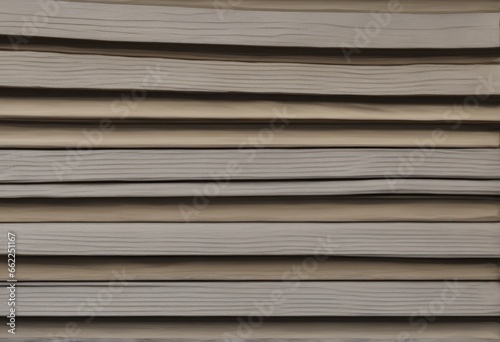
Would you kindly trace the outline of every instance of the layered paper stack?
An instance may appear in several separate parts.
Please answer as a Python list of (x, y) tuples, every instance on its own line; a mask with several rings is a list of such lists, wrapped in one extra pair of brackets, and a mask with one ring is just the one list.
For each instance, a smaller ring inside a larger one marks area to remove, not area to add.
[[(118, 0), (4, 0), (0, 9), (0, 239), (7, 257), (8, 233), (16, 235), (16, 335), (4, 324), (0, 337), (4, 341), (422, 341), (500, 341), (500, 2), (496, 0), (351, 0), (246, 0), (242, 1)], [(9, 272), (6, 266), (0, 295), (0, 314), (9, 316)]]

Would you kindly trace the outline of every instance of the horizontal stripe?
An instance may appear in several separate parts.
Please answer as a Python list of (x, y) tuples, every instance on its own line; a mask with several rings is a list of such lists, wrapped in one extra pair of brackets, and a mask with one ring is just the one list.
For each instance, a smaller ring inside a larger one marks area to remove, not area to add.
[[(271, 13), (258, 11), (242, 11), (237, 8), (196, 8), (165, 6), (154, 7), (137, 5), (71, 2), (53, 3), (47, 10), (51, 18), (30, 32), (30, 36), (119, 41), (161, 42), (165, 43), (279, 46), (332, 47), (359, 46), (360, 35), (368, 36), (368, 47), (373, 48), (465, 48), (498, 47), (499, 13), (442, 14), (438, 15), (426, 14), (418, 15), (397, 13), (400, 6), (391, 6), (390, 15), (375, 15), (369, 11), (358, 13), (313, 12), (291, 12), (275, 10)], [(26, 29), (24, 18), (40, 11), (40, 5), (28, 0), (5, 0), (4, 7), (0, 12), (0, 34), (24, 37)], [(372, 34), (374, 28), (378, 29), (377, 34)]]
[(324, 181), (279, 181), (257, 182), (232, 182), (216, 185), (210, 182), (182, 182), (160, 183), (93, 183), (81, 184), (73, 183), (51, 184), (0, 184), (0, 198), (80, 198), (89, 197), (93, 198), (102, 197), (185, 197), (215, 194), (219, 197), (242, 196), (308, 196), (331, 195), (339, 196), (348, 195), (389, 194), (435, 194), (458, 195), (500, 195), (500, 180), (468, 180), (426, 179), (405, 179), (393, 183), (389, 180), (377, 179), (373, 180), (346, 180)]
[(386, 221), (390, 222), (405, 221), (434, 222), (500, 222), (500, 201), (496, 198), (473, 198), (464, 197), (450, 198), (428, 197), (349, 198), (285, 197), (251, 197), (223, 198), (200, 195), (193, 198), (126, 198), (108, 199), (104, 198), (84, 199), (0, 199), (0, 222), (359, 222)]
[(0, 181), (4, 183), (47, 182), (128, 181), (162, 181), (207, 180), (217, 183), (234, 180), (287, 179), (385, 178), (394, 186), (407, 178), (457, 178), (500, 179), (500, 149), (466, 150), (434, 149), (431, 142), (424, 141), (422, 147), (416, 149), (261, 149), (251, 144), (248, 149), (220, 150), (89, 150), (85, 148), (61, 151), (7, 150), (0, 150)]
[[(63, 337), (65, 341), (80, 342), (84, 337), (86, 342), (115, 342), (122, 341), (131, 342), (160, 341), (178, 342), (180, 338), (192, 341), (222, 341), (230, 337), (250, 338), (254, 341), (267, 342), (301, 342), (305, 340), (317, 342), (388, 342), (398, 342), (398, 336), (405, 331), (413, 341), (420, 342), (478, 342), (495, 341), (500, 338), (499, 324), (485, 320), (468, 322), (463, 320), (444, 322), (438, 321), (428, 325), (426, 329), (419, 331), (419, 326), (412, 326), (406, 321), (389, 319), (352, 319), (348, 321), (332, 319), (290, 319), (277, 321), (272, 318), (266, 318), (265, 323), (250, 331), (244, 330), (246, 319), (241, 323), (233, 319), (219, 320), (181, 319), (101, 318), (97, 317), (89, 323), (85, 318), (72, 318), (75, 329), (68, 330), (68, 320), (54, 317), (48, 318), (39, 317), (35, 319), (24, 317), (17, 322), (16, 341), (31, 342), (35, 341), (52, 342), (55, 337)], [(6, 331), (0, 331), (0, 336), (8, 336)], [(48, 335), (53, 338), (45, 340)]]
[[(231, 9), (234, 8), (244, 10), (272, 10), (295, 11), (358, 11), (363, 12), (370, 11), (388, 11), (391, 7), (386, 0), (350, 1), (352, 0), (281, 0), (277, 1), (261, 0), (245, 0), (245, 1), (230, 3), (216, 3), (221, 10)], [(468, 13), (473, 12), (488, 12), (500, 10), (500, 5), (494, 0), (476, 0), (472, 2), (468, 0), (442, 0), (438, 1), (432, 0), (402, 0), (394, 4), (398, 11), (402, 13), (451, 13), (464, 12)], [(183, 0), (66, 0), (69, 1), (118, 4), (168, 6), (214, 8), (214, 4), (212, 0), (191, 0), (187, 2)]]
[[(195, 255), (309, 255), (420, 257), (468, 257), (473, 258), (500, 257), (500, 222), (492, 223), (373, 223), (292, 223), (167, 223), (158, 224), (144, 223), (40, 223), (0, 224), (0, 234), (6, 237), (8, 232), (18, 235), (17, 252), (21, 255), (121, 255), (125, 256), (138, 255), (170, 255), (174, 256)], [(79, 217), (69, 214), (67, 219), (77, 221)], [(52, 213), (53, 222), (59, 219)]]
[[(82, 316), (86, 317), (90, 314), (97, 316), (244, 316), (258, 315), (264, 309), (268, 316), (294, 317), (299, 316), (412, 316), (423, 310), (432, 311), (433, 316), (498, 316), (500, 312), (500, 283), (494, 282), (341, 282), (221, 282), (132, 283), (116, 280), (110, 283), (31, 283), (17, 284), (16, 289), (17, 296), (21, 299), (16, 304), (16, 313), (20, 316)], [(0, 288), (0, 300), (6, 303), (8, 290), (6, 286)], [(8, 306), (1, 306), (0, 312), (3, 316), (8, 314)], [(99, 298), (104, 304), (98, 305), (96, 310), (96, 302)]]
[(350, 102), (335, 102), (317, 101), (313, 102), (238, 100), (214, 100), (178, 99), (168, 98), (164, 99), (146, 98), (135, 106), (128, 106), (124, 103), (117, 103), (117, 98), (75, 97), (66, 96), (61, 97), (47, 96), (40, 98), (30, 98), (0, 97), (0, 118), (4, 120), (92, 120), (109, 119), (120, 120), (124, 119), (145, 120), (269, 120), (277, 119), (297, 120), (337, 120), (404, 121), (443, 121), (450, 120), (466, 122), (500, 122), (499, 105), (480, 106), (469, 111), (465, 105), (454, 107), (454, 112), (449, 109), (454, 104), (400, 104), (388, 102), (380, 103), (362, 101), (358, 103)]
[[(307, 266), (307, 280), (444, 280), (448, 279), (465, 280), (500, 280), (500, 265), (490, 261), (468, 259), (451, 260), (437, 259), (400, 259), (340, 258), (334, 257), (322, 258), (316, 262), (308, 256), (291, 256), (281, 257), (262, 256), (244, 257), (240, 256), (222, 257), (205, 256), (193, 257), (117, 257), (101, 256), (97, 257), (87, 256), (43, 256), (38, 255), (30, 257), (18, 255), (16, 259), (16, 280), (22, 281), (113, 281), (113, 270), (125, 270), (124, 280), (135, 281), (231, 281), (280, 280), (291, 270)], [(289, 278), (302, 279), (302, 272), (292, 272)], [(22, 251), (26, 251), (26, 245), (22, 236), (20, 244)], [(68, 229), (60, 235), (69, 234)], [(158, 234), (161, 241), (163, 234)], [(149, 233), (146, 228), (143, 233)], [(79, 250), (75, 245), (75, 252)]]
[[(0, 86), (11, 87), (33, 87), (48, 88), (124, 90), (137, 89), (143, 91), (155, 90), (170, 91), (268, 93), (343, 95), (471, 95), (485, 97), (500, 93), (494, 83), (500, 78), (500, 69), (495, 64), (454, 65), (432, 64), (385, 66), (303, 64), (295, 63), (260, 63), (151, 58), (145, 58), (16, 51), (0, 51)], [(498, 46), (498, 18), (499, 14), (495, 14), (495, 45)], [(144, 96), (143, 92), (134, 96)]]
[(434, 148), (500, 148), (500, 132), (493, 127), (476, 128), (472, 125), (471, 130), (461, 131), (450, 129), (445, 130), (438, 127), (398, 125), (385, 124), (385, 128), (379, 128), (366, 125), (329, 124), (303, 125), (286, 123), (277, 118), (273, 123), (257, 125), (253, 124), (238, 125), (160, 124), (149, 125), (141, 124), (127, 125), (111, 123), (79, 124), (0, 124), (0, 148), (80, 148), (84, 146), (89, 148), (235, 148), (255, 144), (260, 147), (406, 147), (419, 148), (424, 140), (433, 141)]

